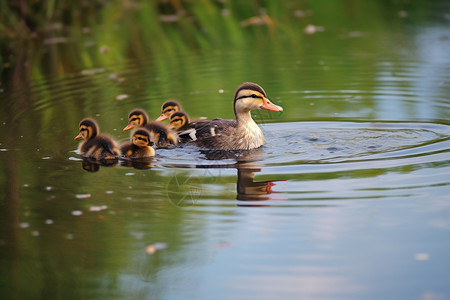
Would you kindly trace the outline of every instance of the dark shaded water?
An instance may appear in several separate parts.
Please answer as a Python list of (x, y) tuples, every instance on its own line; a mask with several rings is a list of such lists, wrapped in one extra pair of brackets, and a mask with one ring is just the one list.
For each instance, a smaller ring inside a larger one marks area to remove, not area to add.
[[(310, 35), (299, 32), (304, 42), (301, 46), (280, 37), (260, 50), (227, 48), (210, 51), (185, 51), (162, 63), (158, 55), (81, 65), (76, 71), (55, 76), (51, 70), (36, 68), (29, 79), (18, 66), (4, 70), (8, 75), (0, 95), (2, 105), (0, 131), (1, 191), (0, 206), (0, 293), (8, 298), (53, 298), (210, 299), (212, 294), (219, 299), (299, 299), (449, 299), (450, 233), (450, 123), (449, 41), (447, 15), (438, 9), (431, 12), (439, 21), (402, 23), (396, 20), (391, 32), (377, 32), (376, 25), (364, 31), (337, 33), (332, 29)], [(232, 100), (234, 90), (242, 81), (255, 81), (262, 85), (272, 101), (284, 107), (284, 113), (254, 112), (254, 118), (261, 126), (268, 142), (260, 149), (239, 154), (203, 151), (193, 146), (157, 150), (156, 158), (141, 164), (121, 162), (114, 166), (101, 166), (81, 161), (74, 138), (79, 121), (85, 117), (95, 117), (102, 130), (122, 142), (129, 136), (122, 132), (129, 111), (136, 107), (144, 108), (156, 119), (163, 100), (177, 98), (192, 117), (233, 117)], [(46, 46), (54, 50), (71, 48), (65, 44)]]

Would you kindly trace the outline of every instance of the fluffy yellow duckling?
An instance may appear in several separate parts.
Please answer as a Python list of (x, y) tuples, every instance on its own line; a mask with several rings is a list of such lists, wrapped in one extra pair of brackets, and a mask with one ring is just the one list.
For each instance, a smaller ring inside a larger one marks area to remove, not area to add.
[(117, 144), (112, 138), (106, 135), (99, 135), (99, 128), (95, 120), (90, 118), (86, 118), (81, 121), (79, 125), (79, 134), (73, 139), (76, 140), (83, 138), (85, 141), (80, 144), (78, 149), (82, 156), (88, 158), (97, 160), (110, 159), (117, 159), (120, 154), (120, 150), (118, 149)]
[(149, 131), (143, 128), (138, 128), (132, 133), (130, 141), (123, 143), (120, 147), (123, 156), (129, 158), (133, 159), (142, 158), (152, 157), (155, 155), (155, 151), (151, 146), (153, 143), (149, 140), (151, 139)]
[(178, 141), (178, 135), (173, 131), (166, 125), (160, 122), (150, 122), (147, 114), (141, 109), (135, 109), (130, 112), (128, 118), (129, 122), (127, 126), (122, 131), (127, 131), (133, 128), (138, 128), (143, 127), (150, 132), (151, 140), (156, 146), (161, 147), (166, 147), (171, 144), (177, 145)]
[(161, 111), (162, 112), (160, 116), (160, 117), (157, 118), (156, 121), (162, 121), (169, 118), (174, 113), (182, 110), (180, 103), (175, 100), (167, 100), (162, 104)]

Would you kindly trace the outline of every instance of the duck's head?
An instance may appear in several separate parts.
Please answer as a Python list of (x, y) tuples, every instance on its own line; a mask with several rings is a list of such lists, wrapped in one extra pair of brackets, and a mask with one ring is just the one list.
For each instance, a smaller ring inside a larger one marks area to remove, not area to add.
[(133, 144), (139, 147), (153, 146), (153, 142), (151, 142), (150, 134), (149, 131), (143, 128), (139, 128), (132, 133), (131, 139)]
[(129, 122), (127, 126), (123, 129), (124, 132), (129, 130), (133, 128), (138, 128), (144, 126), (148, 123), (148, 116), (145, 111), (144, 111), (140, 109), (136, 109), (131, 111), (128, 117)]
[(79, 125), (79, 134), (73, 140), (77, 140), (82, 138), (86, 140), (88, 140), (96, 136), (97, 136), (99, 130), (97, 124), (94, 120), (90, 118), (86, 118), (81, 121)]
[(265, 92), (262, 87), (257, 84), (249, 82), (247, 82), (240, 85), (237, 89), (235, 93), (234, 100), (234, 108), (235, 114), (246, 112), (249, 112), (250, 110), (261, 109), (278, 112), (282, 112), (283, 108), (272, 103), (267, 97)]
[(155, 120), (158, 121), (162, 121), (168, 118), (170, 118), (171, 115), (176, 112), (181, 111), (181, 106), (177, 101), (173, 100), (166, 100), (168, 101), (164, 102), (161, 108), (161, 115)]
[(189, 119), (188, 115), (184, 112), (183, 111), (180, 111), (173, 113), (170, 118), (170, 122), (169, 127), (175, 130), (179, 130), (180, 129), (184, 126), (189, 123)]

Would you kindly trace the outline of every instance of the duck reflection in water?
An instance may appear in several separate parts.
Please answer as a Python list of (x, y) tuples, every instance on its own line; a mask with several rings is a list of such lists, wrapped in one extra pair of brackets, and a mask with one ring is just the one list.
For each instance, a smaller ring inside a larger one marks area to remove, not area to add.
[(153, 167), (154, 167), (153, 162), (153, 157), (144, 157), (146, 158), (132, 159), (126, 159), (120, 160), (120, 164), (121, 166), (132, 167), (136, 169), (149, 169)]
[(271, 189), (277, 184), (274, 182), (281, 181), (280, 180), (254, 181), (255, 175), (256, 172), (260, 172), (262, 170), (259, 168), (251, 168), (247, 166), (238, 166), (237, 169), (237, 200), (246, 201), (276, 200), (280, 200), (269, 195), (277, 192)]
[(208, 150), (202, 150), (201, 152), (208, 160), (231, 159), (236, 160), (236, 163), (224, 165), (210, 165), (206, 166), (202, 165), (198, 165), (197, 168), (237, 168), (237, 200), (246, 201), (280, 200), (269, 195), (277, 192), (272, 189), (276, 186), (276, 182), (285, 180), (276, 180), (254, 181), (255, 173), (262, 171), (258, 162), (262, 160), (263, 153), (263, 149), (257, 147), (257, 149), (241, 151), (230, 151)]
[(112, 159), (104, 160), (94, 160), (86, 158), (83, 158), (81, 162), (82, 166), (82, 168), (86, 171), (91, 172), (95, 172), (99, 171), (100, 167), (100, 166), (105, 167), (111, 167), (117, 165), (119, 160), (118, 159), (110, 160)]

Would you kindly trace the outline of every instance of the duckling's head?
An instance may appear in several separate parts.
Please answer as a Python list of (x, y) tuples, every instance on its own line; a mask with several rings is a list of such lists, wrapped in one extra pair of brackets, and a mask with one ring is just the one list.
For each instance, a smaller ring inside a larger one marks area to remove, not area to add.
[(267, 97), (265, 92), (262, 87), (255, 83), (247, 82), (240, 85), (237, 89), (235, 93), (234, 102), (234, 108), (235, 114), (246, 112), (256, 109), (264, 109), (272, 111), (281, 112), (283, 111), (283, 108), (272, 103)]
[(139, 128), (132, 133), (132, 135), (131, 139), (133, 144), (139, 147), (153, 146), (153, 142), (151, 142), (150, 134), (149, 131), (143, 128)]
[(162, 114), (156, 120), (156, 121), (160, 121), (164, 120), (168, 118), (174, 113), (180, 111), (181, 111), (181, 106), (177, 101), (173, 100), (166, 100), (168, 101), (164, 102), (161, 108), (161, 110)]
[(90, 118), (85, 118), (80, 122), (79, 127), (79, 134), (73, 140), (77, 140), (82, 138), (86, 140), (88, 140), (96, 136), (97, 136), (99, 130), (96, 121)]
[(183, 111), (179, 111), (174, 113), (173, 113), (170, 118), (170, 122), (169, 127), (175, 130), (179, 130), (184, 126), (189, 123), (189, 119), (188, 115), (184, 112)]
[(124, 132), (136, 127), (136, 128), (144, 126), (148, 123), (148, 116), (145, 111), (144, 111), (140, 109), (136, 109), (131, 111), (128, 117), (129, 122), (127, 126), (123, 129)]

